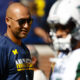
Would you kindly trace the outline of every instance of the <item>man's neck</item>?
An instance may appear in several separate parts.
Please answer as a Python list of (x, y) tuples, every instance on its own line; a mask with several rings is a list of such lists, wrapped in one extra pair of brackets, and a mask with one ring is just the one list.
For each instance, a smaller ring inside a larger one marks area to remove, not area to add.
[(4, 35), (6, 36), (10, 39), (15, 43), (18, 45), (21, 45), (21, 39), (18, 39), (9, 32), (8, 32)]

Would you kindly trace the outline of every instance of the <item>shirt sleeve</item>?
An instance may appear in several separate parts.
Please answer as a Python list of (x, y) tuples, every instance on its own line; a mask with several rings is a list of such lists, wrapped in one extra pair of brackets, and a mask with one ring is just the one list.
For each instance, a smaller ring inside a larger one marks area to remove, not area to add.
[(4, 48), (0, 46), (0, 80), (6, 80), (4, 79), (8, 76), (6, 75), (7, 73), (7, 56), (6, 51), (7, 53), (5, 46)]

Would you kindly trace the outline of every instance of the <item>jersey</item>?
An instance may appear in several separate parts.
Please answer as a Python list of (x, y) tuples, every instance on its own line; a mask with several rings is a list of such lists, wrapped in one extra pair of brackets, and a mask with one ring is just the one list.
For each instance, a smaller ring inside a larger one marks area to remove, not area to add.
[(80, 64), (79, 62), (76, 73), (76, 77), (75, 80), (78, 80), (76, 79), (80, 78)]
[(23, 43), (21, 46), (20, 46), (11, 41), (8, 37), (4, 36), (0, 36), (0, 80), (32, 80), (33, 75), (33, 71), (31, 70), (30, 65), (32, 67), (31, 63), (31, 59), (29, 51)]
[(54, 70), (53, 74), (52, 72), (51, 80), (76, 80), (74, 79), (78, 77), (79, 74), (80, 76), (80, 74), (77, 73), (76, 75), (76, 71), (80, 70), (79, 69), (79, 67), (78, 67), (80, 63), (80, 49), (76, 49), (78, 50), (75, 50), (66, 57), (62, 59), (64, 60), (60, 61), (62, 62), (56, 63)]

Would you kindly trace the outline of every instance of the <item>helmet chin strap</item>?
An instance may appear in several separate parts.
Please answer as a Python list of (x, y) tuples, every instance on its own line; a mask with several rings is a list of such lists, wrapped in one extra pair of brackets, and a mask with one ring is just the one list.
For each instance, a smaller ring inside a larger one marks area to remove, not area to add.
[(65, 50), (60, 50), (58, 51), (62, 52), (67, 55), (70, 51), (67, 47)]
[[(56, 50), (65, 51), (67, 49), (71, 50), (70, 45), (71, 35), (69, 33), (66, 38), (58, 38), (55, 36), (53, 36), (53, 46), (54, 50), (55, 50), (58, 51)], [(63, 46), (64, 46), (64, 47), (63, 48)]]

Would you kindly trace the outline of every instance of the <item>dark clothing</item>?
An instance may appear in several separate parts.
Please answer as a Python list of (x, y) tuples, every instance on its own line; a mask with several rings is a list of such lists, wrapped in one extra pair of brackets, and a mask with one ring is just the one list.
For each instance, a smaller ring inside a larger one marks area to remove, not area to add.
[(23, 43), (21, 46), (20, 46), (11, 41), (8, 37), (4, 36), (0, 36), (0, 80), (34, 80), (32, 79), (33, 75), (33, 71), (31, 70), (29, 70), (29, 64), (31, 63), (31, 59), (29, 51)]

